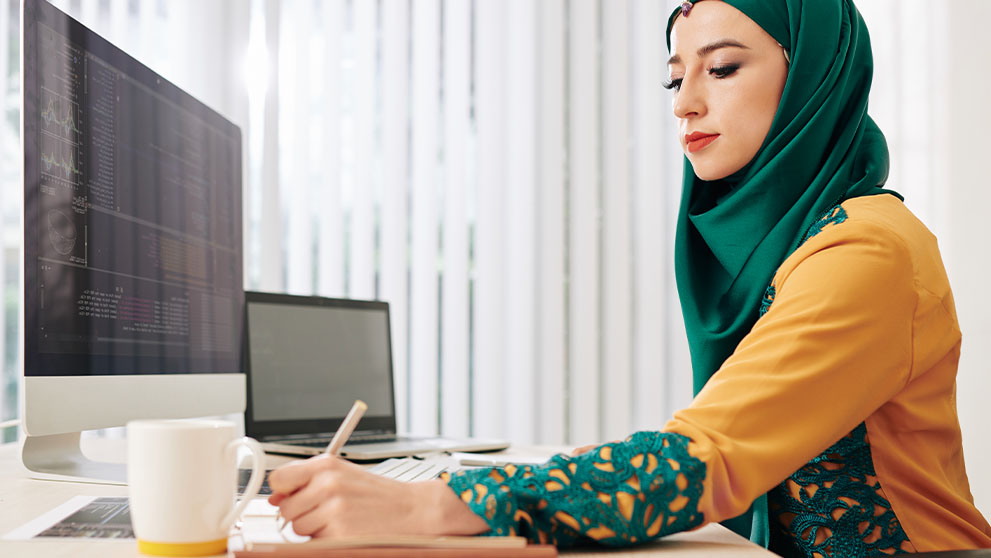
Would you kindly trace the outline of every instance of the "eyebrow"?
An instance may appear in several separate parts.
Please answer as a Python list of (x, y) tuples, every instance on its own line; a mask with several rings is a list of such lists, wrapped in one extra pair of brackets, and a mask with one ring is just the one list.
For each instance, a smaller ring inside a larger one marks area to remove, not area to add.
[[(732, 47), (744, 49), (748, 49), (750, 48), (737, 41), (730, 39), (723, 39), (700, 47), (697, 51), (697, 57), (702, 58), (715, 51), (723, 48)], [(668, 65), (679, 63), (681, 62), (681, 58), (676, 54), (668, 59)]]

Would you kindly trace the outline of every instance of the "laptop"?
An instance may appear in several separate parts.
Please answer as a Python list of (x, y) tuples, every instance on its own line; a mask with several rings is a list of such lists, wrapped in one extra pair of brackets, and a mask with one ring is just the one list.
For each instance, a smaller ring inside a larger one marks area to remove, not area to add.
[(246, 291), (244, 366), (247, 379), (246, 434), (258, 440), (267, 452), (308, 457), (322, 453), (356, 399), (362, 399), (369, 408), (341, 452), (342, 457), (357, 461), (371, 461), (444, 451), (479, 452), (505, 449), (509, 444), (503, 440), (408, 436), (397, 434), (390, 329), (389, 306), (387, 302), (303, 296)]

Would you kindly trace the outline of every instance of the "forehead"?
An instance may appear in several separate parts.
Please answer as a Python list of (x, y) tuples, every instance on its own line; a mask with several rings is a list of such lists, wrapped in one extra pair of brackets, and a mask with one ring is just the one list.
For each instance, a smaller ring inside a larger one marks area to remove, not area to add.
[(688, 16), (679, 15), (674, 22), (671, 32), (671, 54), (683, 59), (687, 56), (695, 57), (695, 49), (718, 40), (733, 39), (752, 48), (761, 47), (767, 40), (776, 45), (773, 39), (751, 19), (734, 7), (719, 0), (702, 0), (695, 3)]

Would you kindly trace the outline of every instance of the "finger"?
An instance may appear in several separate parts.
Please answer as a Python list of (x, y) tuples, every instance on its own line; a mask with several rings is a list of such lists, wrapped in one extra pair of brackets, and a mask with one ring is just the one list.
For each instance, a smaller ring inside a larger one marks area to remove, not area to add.
[(336, 492), (341, 483), (336, 482), (337, 475), (330, 471), (321, 471), (312, 477), (309, 483), (284, 499), (279, 506), (283, 516), (294, 523), (297, 519), (321, 505)]
[(334, 533), (332, 526), (340, 522), (341, 518), (335, 517), (334, 510), (334, 506), (329, 502), (325, 502), (292, 522), (293, 529), (299, 536), (324, 537), (332, 536)]
[(334, 532), (329, 525), (325, 527), (314, 533), (309, 537), (318, 539), (321, 538), (326, 538), (335, 536)]
[(277, 506), (289, 495), (281, 493), (274, 493), (268, 497), (268, 501), (269, 505)]
[(322, 454), (305, 460), (295, 461), (282, 466), (270, 472), (268, 477), (269, 485), (274, 493), (291, 494), (308, 483), (311, 477), (318, 472), (332, 465), (335, 458)]
[(593, 445), (585, 445), (587, 446), (582, 446), (574, 449), (571, 454), (573, 456), (577, 456), (585, 453), (597, 447)]

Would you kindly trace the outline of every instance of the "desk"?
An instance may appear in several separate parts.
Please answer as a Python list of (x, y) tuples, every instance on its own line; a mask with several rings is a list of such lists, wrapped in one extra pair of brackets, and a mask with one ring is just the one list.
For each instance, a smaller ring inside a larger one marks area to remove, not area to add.
[[(93, 495), (113, 497), (127, 497), (127, 487), (119, 486), (32, 480), (20, 462), (18, 443), (0, 445), (0, 536), (6, 533), (77, 495)], [(673, 535), (651, 544), (630, 549), (606, 550), (578, 550), (561, 552), (562, 556), (599, 556), (615, 558), (659, 556), (664, 557), (708, 557), (731, 556), (735, 558), (772, 557), (777, 556), (755, 545), (717, 524), (712, 524), (692, 532)], [(40, 540), (36, 541), (0, 541), (0, 555), (4, 558), (89, 558), (133, 558), (141, 556), (134, 541), (66, 541)], [(124, 454), (122, 440), (84, 439), (83, 451), (95, 458), (109, 460)], [(289, 460), (285, 457), (269, 456), (267, 466), (274, 467)], [(514, 447), (508, 454), (524, 455), (526, 448)]]

